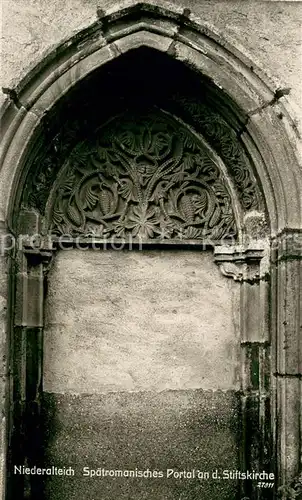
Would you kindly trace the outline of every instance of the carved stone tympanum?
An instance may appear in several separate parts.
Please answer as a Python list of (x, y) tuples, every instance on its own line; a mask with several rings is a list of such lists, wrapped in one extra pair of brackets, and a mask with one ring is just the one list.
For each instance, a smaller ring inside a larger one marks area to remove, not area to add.
[(113, 120), (98, 130), (93, 140), (82, 142), (74, 149), (56, 181), (48, 202), (48, 219), (52, 234), (86, 235), (97, 235), (101, 237), (133, 238), (154, 239), (152, 238), (196, 239), (232, 237), (236, 236), (236, 226), (229, 189), (226, 180), (207, 147), (190, 131), (177, 121), (162, 113), (152, 112), (136, 115), (125, 114)]

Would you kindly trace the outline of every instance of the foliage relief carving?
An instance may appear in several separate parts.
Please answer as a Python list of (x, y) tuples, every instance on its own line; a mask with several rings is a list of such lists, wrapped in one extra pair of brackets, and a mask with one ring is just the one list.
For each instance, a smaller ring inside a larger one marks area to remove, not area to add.
[(251, 172), (251, 167), (245, 155), (237, 135), (234, 131), (224, 120), (220, 115), (216, 113), (203, 103), (198, 101), (193, 98), (188, 98), (177, 94), (172, 97), (172, 101), (177, 104), (188, 119), (198, 128), (221, 157), (226, 165), (236, 187), (240, 201), (244, 210), (261, 209), (261, 196), (255, 180)]
[(225, 181), (220, 170), (205, 148), (191, 132), (177, 122), (163, 115), (152, 112), (139, 116), (125, 115), (114, 120), (98, 131), (98, 136), (94, 143), (82, 142), (75, 148), (70, 156), (64, 171), (64, 177), (61, 176), (55, 186), (49, 202), (50, 210), (51, 231), (55, 234), (94, 235), (107, 238), (113, 236), (118, 238), (137, 237), (144, 239), (160, 238), (201, 239), (210, 238), (217, 239), (236, 235), (236, 227), (230, 195)]

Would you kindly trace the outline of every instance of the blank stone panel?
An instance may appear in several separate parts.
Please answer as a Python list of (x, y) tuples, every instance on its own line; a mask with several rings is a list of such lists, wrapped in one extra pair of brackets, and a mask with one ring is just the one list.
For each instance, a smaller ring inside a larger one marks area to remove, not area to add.
[(74, 249), (58, 253), (49, 276), (44, 343), (44, 391), (53, 393), (102, 394), (119, 391), (145, 391), (180, 390), (201, 388), (207, 390), (239, 390), (239, 334), (238, 330), (239, 298), (239, 285), (232, 280), (222, 276), (210, 252), (179, 250), (147, 250), (142, 251), (86, 250)]

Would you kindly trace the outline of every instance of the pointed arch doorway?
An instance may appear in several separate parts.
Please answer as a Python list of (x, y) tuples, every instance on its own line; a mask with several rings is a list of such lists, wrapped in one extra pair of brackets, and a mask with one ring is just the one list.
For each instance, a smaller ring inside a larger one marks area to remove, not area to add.
[[(36, 464), (50, 459), (63, 463), (66, 456), (82, 456), (93, 470), (102, 459), (86, 446), (96, 438), (90, 434), (101, 414), (97, 442), (102, 456), (110, 453), (114, 471), (121, 461), (135, 469), (128, 438), (145, 469), (150, 462), (156, 470), (184, 472), (176, 450), (185, 445), (181, 454), (190, 470), (207, 461), (211, 447), (218, 452), (213, 460), (222, 471), (226, 458), (234, 467), (271, 470), (272, 428), (270, 349), (269, 321), (268, 236), (286, 215), (274, 210), (276, 199), (282, 199), (282, 190), (270, 171), (261, 165), (262, 159), (244, 125), (246, 117), (239, 107), (206, 76), (195, 78), (189, 56), (180, 53), (190, 68), (154, 50), (143, 48), (127, 52), (128, 35), (117, 44), (118, 50), (103, 48), (111, 62), (92, 72), (99, 64), (90, 53), (89, 63), (62, 75), (67, 88), (58, 86), (55, 100), (47, 89), (41, 100), (39, 83), (33, 91), (31, 105), (39, 117), (39, 106), (48, 109), (25, 153), (21, 150), (9, 220), (22, 240), (15, 262), (13, 378), (14, 424), (9, 439), (13, 453), (11, 463)], [(253, 481), (237, 483), (231, 479), (190, 482), (172, 473), (171, 481), (152, 478), (147, 495), (159, 495), (158, 483), (166, 495), (203, 495), (264, 496)], [(61, 486), (61, 497), (86, 496), (88, 487), (96, 498), (100, 495), (100, 482), (73, 479), (58, 484), (59, 478), (20, 477), (13, 477), (12, 490), (31, 498), (52, 498)], [(157, 123), (163, 123), (167, 133), (141, 125), (133, 138), (122, 129), (131, 114), (133, 131), (145, 116), (156, 116)], [(133, 328), (133, 311), (136, 299), (140, 305), (145, 357), (137, 356), (142, 328)], [(142, 33), (142, 42), (133, 34), (133, 47), (145, 45), (163, 47), (163, 37)], [(115, 478), (110, 487), (120, 488), (119, 495), (130, 495), (137, 484)], [(107, 314), (102, 330), (93, 320), (97, 302), (99, 314)], [(117, 295), (116, 268), (127, 285)], [(124, 312), (120, 322), (132, 342), (119, 330), (114, 311)], [(121, 132), (119, 145), (113, 147), (109, 131), (115, 127), (114, 138)], [(164, 342), (159, 342), (151, 325), (156, 320)], [(89, 347), (88, 363), (84, 363), (83, 348)], [(193, 347), (184, 336), (187, 324)], [(150, 278), (141, 282), (139, 268)], [(158, 297), (164, 306), (158, 310), (154, 305)], [(158, 444), (159, 466), (153, 457)], [(83, 335), (84, 323), (92, 334)], [(138, 289), (147, 299), (140, 303)], [(238, 85), (238, 100), (245, 101)], [(67, 92), (77, 79), (83, 81)], [(218, 343), (211, 343), (213, 329)], [(180, 307), (183, 322), (176, 318)], [(109, 237), (109, 250), (102, 250)], [(85, 368), (91, 364), (91, 378)], [(59, 252), (60, 245), (71, 250)], [(80, 352), (76, 365), (73, 355)], [(144, 496), (145, 481), (139, 493)], [(72, 163), (76, 172), (67, 171)], [(93, 287), (85, 287), (92, 279)], [(162, 431), (155, 438), (155, 429)]]
[[(258, 407), (268, 404), (268, 387), (262, 387), (261, 400), (255, 369), (266, 375), (266, 345), (250, 347), (249, 318), (243, 327), (240, 311), (241, 300), (253, 300), (257, 305), (267, 283), (260, 283), (260, 264), (263, 260), (264, 248), (241, 250), (244, 239), (244, 217), (251, 212), (263, 222), (262, 199), (243, 149), (226, 123), (212, 115), (206, 97), (201, 101), (189, 72), (153, 51), (142, 49), (111, 65), (110, 69), (85, 82), (66, 101), (61, 113), (69, 112), (60, 133), (49, 127), (55, 146), (61, 144), (63, 154), (54, 169), (51, 154), (43, 149), (35, 154), (34, 175), (27, 175), (20, 225), (40, 212), (39, 225), (47, 264), (43, 264), (27, 244), (28, 282), (37, 284), (37, 277), (46, 272), (47, 286), (44, 307), (42, 389), (38, 411), (40, 435), (34, 425), (28, 436), (35, 435), (37, 446), (25, 445), (28, 464), (56, 465), (74, 472), (71, 476), (32, 477), (28, 487), (32, 493), (51, 499), (59, 494), (65, 498), (89, 494), (98, 498), (135, 495), (141, 498), (186, 498), (239, 497), (254, 487), (253, 482), (239, 481), (234, 472), (259, 463), (259, 447), (254, 458), (248, 456), (257, 436), (244, 429), (260, 416)], [(143, 60), (168, 68), (179, 80), (173, 93), (171, 73), (164, 89), (133, 80), (132, 66)], [(124, 89), (120, 96), (109, 101), (109, 88), (122, 77)], [(233, 147), (240, 161), (232, 171)], [(249, 399), (250, 384), (255, 384), (253, 396)], [(98, 105), (94, 91), (103, 96)], [(65, 133), (72, 143), (62, 143)], [(263, 308), (259, 321), (266, 321)], [(192, 85), (191, 91), (189, 96), (183, 93)], [(52, 119), (60, 120), (60, 110)], [(219, 140), (221, 150), (213, 149)], [(244, 413), (247, 404), (253, 405)]]

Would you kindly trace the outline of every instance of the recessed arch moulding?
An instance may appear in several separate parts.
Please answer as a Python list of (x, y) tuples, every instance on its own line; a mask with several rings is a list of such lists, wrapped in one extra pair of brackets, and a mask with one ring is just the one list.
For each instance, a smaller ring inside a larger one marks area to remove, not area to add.
[[(178, 65), (153, 51), (142, 49), (112, 64), (108, 76), (103, 72), (86, 82), (70, 99), (67, 114), (65, 106), (60, 110), (64, 115), (64, 126), (58, 132), (49, 121), (47, 128), (49, 136), (46, 141), (38, 143), (38, 150), (27, 179), (23, 197), (20, 202), (25, 210), (31, 212), (36, 224), (44, 235), (50, 232), (58, 235), (69, 234), (73, 236), (125, 237), (151, 239), (220, 240), (229, 239), (242, 244), (244, 219), (258, 219), (263, 236), (266, 230), (264, 204), (247, 156), (230, 126), (205, 103), (187, 99), (186, 91), (194, 82), (187, 71), (182, 72)], [(159, 220), (153, 230), (129, 228), (136, 217), (150, 221)], [(155, 64), (163, 72), (167, 63), (164, 85), (156, 82)], [(135, 72), (136, 61), (149, 61), (140, 78)], [(179, 93), (179, 83), (173, 84), (173, 78), (181, 76), (185, 88)], [(124, 91), (115, 83), (121, 80), (124, 84)], [(149, 85), (145, 83), (147, 70)], [(56, 120), (61, 121), (59, 112)], [(106, 104), (103, 98), (97, 96), (106, 96)]]
[[(279, 481), (288, 481), (299, 472), (299, 418), (295, 401), (299, 396), (301, 377), (301, 346), (298, 334), (300, 309), (302, 178), (295, 128), (287, 111), (267, 84), (249, 68), (253, 65), (187, 11), (181, 12), (141, 4), (100, 17), (99, 21), (60, 46), (22, 81), (4, 110), (2, 125), (1, 217), (4, 231), (10, 230), (15, 235), (51, 234), (53, 239), (67, 233), (71, 237), (138, 238), (145, 243), (151, 240), (209, 244), (215, 247), (215, 258), (224, 274), (242, 282), (241, 299), (248, 308), (261, 306), (256, 331), (246, 315), (241, 316), (242, 346), (255, 342), (259, 353), (261, 378), (270, 358), (271, 387), (253, 387), (247, 375), (243, 377), (242, 385), (245, 396), (253, 389), (267, 401), (271, 393), (270, 415), (260, 406), (257, 411), (263, 438), (258, 457), (268, 449), (267, 440), (277, 442)], [(33, 249), (24, 242), (25, 268), (19, 269), (38, 290), (37, 297), (43, 294), (43, 272), (34, 266), (43, 266), (51, 254), (52, 247)], [(43, 328), (43, 306), (29, 307), (24, 288), (17, 286), (17, 295), (24, 307), (17, 308), (15, 325)], [(289, 319), (290, 310), (283, 307), (285, 298), (297, 307), (293, 318)], [(244, 347), (244, 374), (249, 372), (249, 351)], [(290, 290), (283, 273), (293, 276), (293, 268), (297, 274)], [(266, 464), (275, 462), (272, 454), (265, 458)], [(288, 342), (286, 351), (281, 347), (285, 338)], [(298, 436), (294, 445), (288, 435)], [(271, 429), (272, 435), (267, 439), (266, 427)], [(251, 292), (251, 287), (256, 284), (258, 293)], [(288, 394), (287, 410), (283, 403)], [(278, 427), (274, 423), (278, 411)], [(283, 382), (288, 375), (291, 382)]]

